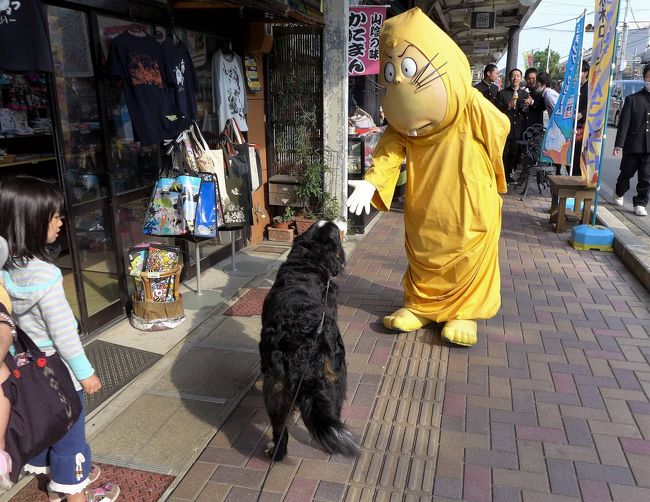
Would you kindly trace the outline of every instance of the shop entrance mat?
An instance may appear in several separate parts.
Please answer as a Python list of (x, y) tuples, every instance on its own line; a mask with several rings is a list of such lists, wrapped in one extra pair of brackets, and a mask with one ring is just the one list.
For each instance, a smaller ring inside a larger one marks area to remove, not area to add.
[(86, 413), (90, 413), (102, 403), (160, 359), (163, 355), (97, 340), (91, 343), (85, 347), (86, 354), (100, 379), (102, 383), (102, 387), (100, 391), (92, 395), (85, 394)]
[[(132, 469), (106, 464), (98, 464), (101, 469), (100, 477), (90, 487), (96, 487), (109, 482), (118, 485), (120, 489), (119, 502), (153, 502), (157, 501), (174, 480), (174, 476), (160, 474), (147, 471)], [(48, 476), (38, 476), (30, 481), (20, 492), (10, 499), (10, 502), (48, 502), (46, 488), (48, 481)]]
[(263, 245), (259, 245), (250, 252), (261, 253), (281, 254), (289, 250), (290, 248), (289, 246), (285, 247), (279, 246)]
[(262, 305), (270, 289), (268, 288), (253, 288), (248, 291), (238, 300), (225, 311), (223, 315), (247, 317), (262, 315)]

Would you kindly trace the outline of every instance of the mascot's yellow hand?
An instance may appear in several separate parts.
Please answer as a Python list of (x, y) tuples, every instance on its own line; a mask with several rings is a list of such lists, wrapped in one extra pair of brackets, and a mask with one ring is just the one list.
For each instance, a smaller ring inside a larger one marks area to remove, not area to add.
[(364, 209), (368, 215), (370, 212), (370, 203), (376, 190), (375, 186), (370, 182), (363, 180), (352, 180), (347, 182), (354, 190), (347, 200), (346, 204), (350, 211), (356, 215), (360, 215)]

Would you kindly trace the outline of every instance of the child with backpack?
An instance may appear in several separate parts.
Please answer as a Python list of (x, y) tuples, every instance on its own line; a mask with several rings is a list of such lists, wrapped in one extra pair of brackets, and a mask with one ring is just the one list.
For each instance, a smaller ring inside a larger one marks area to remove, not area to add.
[[(3, 272), (4, 285), (10, 296), (15, 320), (22, 330), (48, 355), (57, 352), (67, 365), (82, 403), (84, 392), (92, 394), (100, 390), (101, 382), (87, 358), (77, 331), (77, 322), (64, 294), (61, 271), (52, 263), (46, 248), (56, 240), (63, 223), (63, 197), (54, 184), (31, 176), (16, 176), (0, 179), (0, 235), (7, 240), (9, 256)], [(99, 467), (91, 468), (91, 452), (85, 437), (85, 413), (83, 409), (79, 418), (62, 439), (28, 462), (24, 471), (36, 474), (50, 473), (48, 493), (50, 501), (87, 502), (111, 502), (116, 500), (120, 490), (118, 486), (108, 483), (88, 491), (87, 486), (99, 476)]]

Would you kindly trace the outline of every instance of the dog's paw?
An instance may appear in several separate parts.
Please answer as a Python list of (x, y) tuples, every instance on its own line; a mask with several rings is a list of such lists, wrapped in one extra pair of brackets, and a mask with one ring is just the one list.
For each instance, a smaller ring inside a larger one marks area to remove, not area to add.
[(264, 451), (265, 455), (270, 459), (272, 459), (275, 451), (275, 443), (272, 441), (268, 442)]

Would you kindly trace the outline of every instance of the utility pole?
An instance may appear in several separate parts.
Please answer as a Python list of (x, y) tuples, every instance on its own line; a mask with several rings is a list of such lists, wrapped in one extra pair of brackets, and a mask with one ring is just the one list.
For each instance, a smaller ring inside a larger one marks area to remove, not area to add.
[(620, 80), (622, 76), (623, 66), (625, 62), (626, 58), (626, 51), (628, 35), (628, 26), (626, 22), (627, 14), (629, 6), (629, 0), (626, 0), (626, 7), (623, 21), (623, 25), (622, 29), (620, 50), (619, 57), (616, 67), (616, 79)]
[(549, 40), (547, 50), (546, 72), (547, 73), (549, 73), (550, 61), (550, 48), (551, 40), (549, 37)]

